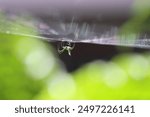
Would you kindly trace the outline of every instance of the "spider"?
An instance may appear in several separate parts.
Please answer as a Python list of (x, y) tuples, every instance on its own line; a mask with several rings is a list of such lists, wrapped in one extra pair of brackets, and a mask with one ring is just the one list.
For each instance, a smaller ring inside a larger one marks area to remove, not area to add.
[(71, 56), (71, 51), (74, 49), (75, 45), (76, 44), (66, 41), (62, 41), (58, 47), (58, 51), (60, 54), (64, 52), (64, 51), (68, 51), (69, 56)]

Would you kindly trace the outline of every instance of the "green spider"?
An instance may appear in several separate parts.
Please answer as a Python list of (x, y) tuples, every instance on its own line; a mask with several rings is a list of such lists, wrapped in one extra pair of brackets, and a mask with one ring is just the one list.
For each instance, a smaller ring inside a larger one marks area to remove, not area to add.
[(70, 57), (71, 55), (71, 51), (74, 49), (75, 45), (76, 44), (66, 41), (62, 41), (60, 45), (58, 47), (58, 51), (60, 54), (64, 52), (65, 51), (67, 51)]

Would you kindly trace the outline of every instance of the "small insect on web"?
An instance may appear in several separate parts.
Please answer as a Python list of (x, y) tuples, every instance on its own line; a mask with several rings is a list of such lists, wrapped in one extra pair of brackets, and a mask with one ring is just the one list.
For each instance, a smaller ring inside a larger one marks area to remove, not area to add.
[(67, 51), (69, 56), (71, 56), (71, 52), (74, 48), (75, 47), (75, 43), (72, 43), (68, 41), (62, 41), (58, 46), (58, 51), (60, 54), (64, 52), (65, 51)]

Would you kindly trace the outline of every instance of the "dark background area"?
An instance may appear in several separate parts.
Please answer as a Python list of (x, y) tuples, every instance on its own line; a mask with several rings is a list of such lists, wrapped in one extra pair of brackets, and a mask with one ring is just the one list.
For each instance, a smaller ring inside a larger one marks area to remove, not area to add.
[[(62, 60), (66, 67), (66, 69), (70, 72), (74, 72), (72, 71), (76, 70), (83, 65), (85, 65), (87, 63), (91, 62), (95, 60), (103, 60), (108, 61), (110, 60), (117, 55), (121, 54), (134, 52), (139, 53), (141, 53), (149, 51), (149, 49), (140, 48), (126, 47), (119, 46), (103, 45), (93, 44), (81, 43), (77, 43), (76, 42), (75, 47), (72, 51), (71, 56), (68, 55), (67, 51), (61, 54), (59, 54), (59, 58)], [(51, 43), (56, 50), (57, 50), (57, 45), (60, 43), (58, 42), (56, 43)]]

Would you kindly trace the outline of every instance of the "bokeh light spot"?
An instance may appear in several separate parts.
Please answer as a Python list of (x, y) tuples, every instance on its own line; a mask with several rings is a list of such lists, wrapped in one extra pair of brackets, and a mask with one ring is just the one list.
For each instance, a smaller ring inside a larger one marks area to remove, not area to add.
[(147, 68), (149, 68), (149, 64), (147, 59), (142, 56), (138, 55), (134, 55), (136, 56), (130, 58), (130, 61), (128, 65), (129, 65), (128, 71), (130, 76), (134, 79), (137, 80), (141, 80), (145, 78), (147, 74), (149, 69)]
[(71, 99), (74, 95), (76, 91), (76, 85), (74, 80), (69, 74), (62, 72), (57, 73), (54, 77), (53, 75), (53, 77), (50, 81), (49, 86), (49, 92), (52, 97), (52, 98), (57, 99)]
[(113, 63), (110, 63), (106, 66), (105, 66), (103, 70), (104, 70), (103, 73), (103, 79), (107, 86), (111, 87), (112, 88), (117, 88), (122, 86), (127, 83), (128, 78), (126, 74), (120, 67)]
[(35, 78), (40, 78), (38, 79), (45, 78), (49, 74), (54, 66), (54, 61), (53, 57), (49, 55), (50, 54), (44, 51), (45, 50), (39, 49), (41, 50), (36, 50), (32, 52), (27, 56), (25, 61), (26, 67), (26, 68), (28, 72), (29, 73)]
[(17, 46), (16, 50), (18, 58), (20, 58), (20, 60), (24, 63), (25, 67), (26, 70), (29, 75), (33, 77), (31, 78), (41, 79), (47, 77), (49, 73), (53, 70), (55, 64), (55, 60), (54, 57), (50, 51), (48, 51), (48, 48), (46, 48), (45, 44), (34, 39), (21, 39), (21, 40), (17, 42)]

